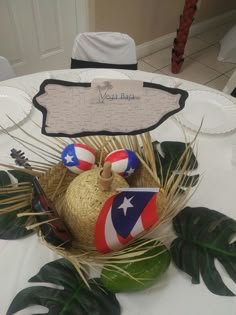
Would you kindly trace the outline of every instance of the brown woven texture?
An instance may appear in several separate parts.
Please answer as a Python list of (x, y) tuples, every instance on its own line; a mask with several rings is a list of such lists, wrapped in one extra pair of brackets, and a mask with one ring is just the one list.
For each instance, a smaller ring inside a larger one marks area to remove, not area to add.
[(74, 238), (80, 246), (88, 249), (95, 249), (94, 235), (96, 222), (100, 211), (103, 205), (107, 199), (116, 193), (116, 189), (122, 187), (128, 187), (128, 184), (125, 179), (115, 173), (112, 183), (111, 191), (107, 192), (103, 192), (99, 189), (98, 180), (98, 169), (92, 169), (94, 170), (87, 171), (76, 177), (71, 183), (66, 191), (62, 208), (62, 216)]
[(57, 201), (57, 199), (63, 196), (66, 190), (71, 182), (76, 176), (77, 175), (67, 170), (67, 168), (61, 163), (56, 164), (47, 170), (44, 174), (39, 177), (39, 181), (44, 191), (48, 198), (54, 201)]
[[(144, 163), (140, 162), (140, 165), (133, 175), (126, 180), (117, 174), (113, 174), (114, 178), (110, 192), (102, 192), (98, 185), (99, 171), (98, 167), (89, 171), (87, 171), (78, 175), (71, 172), (60, 162), (46, 171), (39, 179), (42, 186), (48, 198), (54, 201), (58, 212), (64, 221), (71, 233), (74, 240), (75, 247), (83, 248), (87, 250), (95, 250), (95, 242), (94, 238), (96, 222), (101, 209), (107, 199), (116, 193), (116, 189), (129, 186), (134, 187), (158, 187), (157, 181), (153, 177), (154, 173), (149, 161), (153, 160), (153, 153), (150, 149), (151, 145), (149, 138), (145, 140), (145, 150), (150, 154), (143, 155), (140, 149), (144, 143), (140, 147), (137, 137), (116, 137), (105, 139), (104, 137), (98, 138), (90, 137), (88, 144), (96, 150), (96, 165), (103, 165), (105, 156), (113, 150), (124, 147), (138, 152), (142, 157)], [(100, 149), (93, 147), (93, 141), (96, 145), (100, 144)], [(103, 142), (106, 146), (101, 146)], [(112, 145), (111, 139), (114, 140)]]
[(153, 178), (141, 164), (139, 167), (128, 181), (131, 187), (157, 187), (157, 183), (156, 182)]
[[(96, 151), (96, 166), (91, 170), (78, 175), (71, 172), (61, 163), (56, 164), (48, 169), (45, 173), (40, 176), (39, 180), (48, 198), (55, 202), (57, 211), (64, 221), (71, 233), (73, 238), (73, 247), (75, 250), (90, 251), (96, 253), (95, 242), (94, 238), (96, 223), (100, 212), (105, 202), (110, 197), (115, 194), (117, 188), (128, 187), (157, 187), (161, 188), (157, 199), (157, 213), (159, 218), (158, 225), (171, 219), (179, 210), (179, 204), (175, 202), (177, 197), (169, 192), (170, 186), (166, 191), (166, 187), (162, 188), (159, 178), (156, 175), (156, 165), (150, 135), (146, 134), (139, 137), (91, 137), (79, 139), (75, 139), (75, 142), (83, 143), (88, 145)], [(140, 160), (140, 165), (133, 175), (127, 179), (125, 179), (117, 174), (113, 174), (114, 178), (111, 191), (107, 192), (101, 191), (98, 184), (98, 180), (101, 168), (104, 163), (104, 158), (111, 152), (119, 148), (127, 148), (133, 150), (137, 155)]]
[[(40, 177), (40, 182), (47, 196), (55, 201), (57, 209), (70, 231), (76, 243), (78, 243), (81, 248), (85, 248), (91, 250), (95, 249), (94, 235), (96, 222), (100, 211), (103, 205), (107, 199), (116, 193), (117, 188), (132, 186), (130, 187), (157, 187), (157, 185), (153, 178), (141, 164), (138, 169), (132, 177), (128, 179), (128, 182), (122, 177), (114, 173), (114, 178), (110, 192), (102, 192), (99, 188), (98, 181), (99, 173), (98, 169), (87, 171), (79, 175), (74, 174), (69, 171), (60, 163), (59, 163), (47, 171), (44, 175)], [(161, 200), (164, 195), (160, 192), (158, 200), (159, 206), (157, 206), (159, 212), (161, 212), (162, 206)], [(58, 186), (59, 181), (62, 185)], [(57, 194), (54, 193), (57, 188)], [(61, 181), (62, 176), (64, 181)]]

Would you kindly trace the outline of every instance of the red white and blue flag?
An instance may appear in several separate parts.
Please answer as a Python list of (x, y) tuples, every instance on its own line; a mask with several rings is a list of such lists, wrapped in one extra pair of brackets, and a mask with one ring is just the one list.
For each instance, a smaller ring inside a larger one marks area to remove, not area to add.
[(158, 218), (156, 202), (157, 196), (159, 189), (147, 188), (125, 188), (125, 189), (112, 196), (106, 201), (101, 210), (96, 223), (95, 236), (96, 249), (100, 252), (104, 253), (120, 249), (127, 243), (158, 221)]

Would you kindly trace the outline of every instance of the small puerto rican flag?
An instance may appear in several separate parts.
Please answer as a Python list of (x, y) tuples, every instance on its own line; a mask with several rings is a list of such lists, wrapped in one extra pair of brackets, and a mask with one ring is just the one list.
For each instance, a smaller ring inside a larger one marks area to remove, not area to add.
[(95, 242), (97, 251), (104, 253), (120, 249), (127, 243), (158, 221), (156, 201), (159, 190), (158, 188), (126, 188), (124, 189), (120, 189), (118, 193), (112, 196), (106, 201), (101, 210), (96, 223), (95, 234)]

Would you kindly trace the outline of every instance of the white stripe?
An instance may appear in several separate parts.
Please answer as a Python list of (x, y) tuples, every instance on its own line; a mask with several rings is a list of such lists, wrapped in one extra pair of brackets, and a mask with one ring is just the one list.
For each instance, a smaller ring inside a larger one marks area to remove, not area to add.
[(132, 188), (117, 188), (116, 191), (125, 192), (125, 191), (130, 192), (143, 192), (141, 191), (146, 192), (159, 192), (159, 188), (145, 187), (139, 187), (135, 188), (131, 187)]
[(70, 172), (76, 173), (74, 174), (79, 174), (83, 172), (84, 171), (75, 166), (67, 166), (68, 169), (72, 171)]
[(84, 148), (79, 147), (75, 147), (75, 152), (78, 159), (84, 161), (88, 162), (92, 164), (96, 163), (95, 162), (95, 158), (94, 154), (93, 154), (88, 150), (87, 150)]
[(130, 234), (133, 236), (131, 237), (136, 237), (138, 235), (145, 230), (144, 229), (141, 218), (141, 215), (138, 220), (132, 230)]
[(127, 159), (123, 159), (118, 161), (112, 162), (112, 170), (117, 173), (122, 173), (126, 170), (128, 163), (128, 159), (126, 158)]
[(113, 225), (111, 215), (111, 208), (110, 208), (106, 219), (105, 226), (105, 239), (108, 246), (111, 250), (115, 250), (119, 249), (124, 245), (120, 243)]

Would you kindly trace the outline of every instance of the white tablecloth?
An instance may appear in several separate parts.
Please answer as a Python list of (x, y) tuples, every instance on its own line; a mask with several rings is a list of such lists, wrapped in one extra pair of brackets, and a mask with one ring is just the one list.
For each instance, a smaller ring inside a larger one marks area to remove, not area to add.
[[(167, 315), (173, 314), (182, 315), (236, 315), (236, 297), (222, 297), (214, 295), (202, 284), (193, 286), (189, 277), (178, 269), (172, 264), (167, 272), (155, 286), (143, 292), (117, 295), (122, 307), (122, 315), (152, 315), (156, 314)], [(236, 168), (231, 164), (232, 146), (236, 144), (236, 132), (216, 135), (199, 134), (197, 141), (197, 156), (199, 163), (199, 172), (202, 176), (199, 186), (189, 202), (189, 206), (204, 206), (222, 212), (235, 219), (236, 215), (235, 197), (236, 193)], [(11, 241), (0, 241), (0, 315), (5, 315), (10, 304), (15, 295), (22, 289), (28, 286), (27, 280), (37, 273), (44, 264), (58, 258), (54, 253), (39, 243), (37, 236), (33, 235), (23, 240)], [(9, 86), (18, 88), (23, 90), (32, 96), (37, 92), (40, 85), (44, 79), (52, 78), (75, 81), (80, 81), (80, 74), (89, 71), (87, 77), (91, 77), (91, 70), (81, 69), (83, 70), (66, 70), (38, 73), (1, 82), (0, 86)], [(189, 139), (194, 138), (194, 133), (186, 129), (184, 136), (183, 129), (174, 119), (170, 118), (155, 130), (151, 132), (153, 139), (158, 138), (159, 141), (172, 140), (185, 141), (185, 136)], [(109, 70), (112, 78), (115, 71), (119, 79), (123, 74), (132, 79), (172, 85), (174, 80), (157, 74), (138, 71)], [(9, 137), (0, 133), (1, 155), (1, 161), (9, 161), (9, 153), (11, 148), (15, 146), (20, 149), (19, 144), (9, 141)], [(179, 79), (174, 79), (176, 84), (183, 89), (189, 90), (193, 89), (214, 91), (206, 87)], [(29, 118), (24, 124), (24, 128), (32, 134), (41, 137), (38, 129)], [(33, 108), (30, 117), (41, 124), (42, 116), (40, 112)], [(227, 275), (223, 272), (223, 281), (236, 293), (236, 287)], [(27, 312), (23, 311), (17, 314), (32, 314), (32, 310)], [(22, 131), (16, 130), (15, 134), (20, 135)]]

